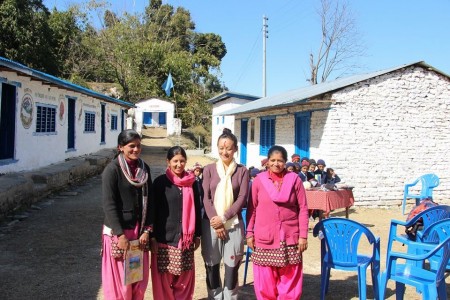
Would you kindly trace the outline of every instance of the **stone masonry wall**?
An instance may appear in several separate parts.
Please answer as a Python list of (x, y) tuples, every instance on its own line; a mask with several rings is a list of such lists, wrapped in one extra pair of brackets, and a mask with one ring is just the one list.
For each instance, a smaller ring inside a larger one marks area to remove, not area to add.
[(450, 174), (449, 169), (450, 159), (448, 155), (450, 146), (450, 79), (439, 74), (419, 67), (411, 67), (406, 69), (372, 79), (347, 88), (331, 95), (335, 102), (330, 111), (313, 112), (311, 123), (311, 157), (324, 159), (329, 167), (333, 167), (344, 181), (355, 186), (354, 194), (358, 205), (381, 206), (400, 204), (403, 196), (404, 184), (411, 182), (421, 175), (427, 173), (434, 173), (440, 177), (440, 184), (434, 191), (434, 200), (439, 203), (448, 203), (450, 199)]
[[(310, 133), (310, 158), (324, 159), (328, 167), (332, 167), (345, 183), (354, 186), (355, 205), (372, 206), (383, 206), (400, 205), (403, 197), (404, 185), (413, 181), (421, 175), (427, 173), (434, 173), (440, 177), (440, 184), (434, 191), (434, 200), (439, 203), (450, 203), (450, 159), (448, 155), (450, 148), (450, 79), (431, 70), (426, 70), (420, 67), (410, 67), (353, 85), (319, 99), (311, 99), (310, 103), (287, 108), (273, 110), (263, 113), (253, 113), (236, 116), (235, 132), (240, 142), (240, 118), (256, 118), (255, 135), (255, 142), (247, 144), (247, 166), (259, 166), (262, 158), (259, 154), (259, 117), (269, 115), (276, 116), (276, 144), (284, 146), (290, 155), (295, 151), (295, 112), (312, 111)], [(415, 191), (421, 189), (419, 183)]]

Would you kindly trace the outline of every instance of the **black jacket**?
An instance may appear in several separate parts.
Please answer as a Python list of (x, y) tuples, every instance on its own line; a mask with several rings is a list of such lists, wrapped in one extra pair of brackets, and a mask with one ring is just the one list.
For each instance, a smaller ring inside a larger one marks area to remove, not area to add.
[[(161, 243), (176, 247), (178, 244), (182, 231), (182, 210), (183, 206), (182, 191), (168, 179), (166, 175), (164, 174), (156, 178), (153, 184), (151, 196), (150, 212), (151, 210), (150, 224), (153, 224), (153, 235), (159, 243)], [(196, 182), (194, 181), (193, 186), (195, 210), (196, 221), (195, 226), (195, 236), (200, 238), (201, 234), (200, 200), (199, 191), (196, 187)]]
[[(135, 228), (137, 222), (141, 223), (142, 217), (142, 187), (136, 187), (129, 183), (121, 169), (117, 158), (116, 158), (106, 166), (102, 174), (102, 191), (103, 207), (105, 215), (104, 224), (112, 229), (114, 235), (122, 235), (124, 229), (131, 229)], [(151, 201), (150, 195), (151, 185), (150, 167), (146, 164), (145, 164), (148, 174), (148, 179), (147, 184), (149, 193), (147, 206)], [(148, 207), (145, 225), (149, 225), (149, 212), (150, 208)]]

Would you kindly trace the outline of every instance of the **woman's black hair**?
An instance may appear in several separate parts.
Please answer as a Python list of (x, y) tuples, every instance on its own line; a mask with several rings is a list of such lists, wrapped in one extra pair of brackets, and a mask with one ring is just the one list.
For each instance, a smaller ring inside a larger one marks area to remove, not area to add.
[(277, 145), (274, 145), (269, 149), (267, 158), (270, 159), (270, 157), (273, 153), (278, 152), (280, 152), (281, 153), (283, 158), (286, 163), (287, 161), (287, 152), (285, 148), (281, 146)]
[[(135, 130), (129, 129), (125, 129), (127, 130), (123, 130), (118, 136), (118, 146), (122, 146), (122, 147), (137, 139), (141, 141), (141, 137), (139, 133), (138, 134)], [(115, 158), (120, 154), (120, 150), (118, 149), (117, 148), (117, 152), (114, 157)]]
[(233, 134), (231, 130), (227, 128), (224, 128), (222, 133), (219, 137), (217, 143), (218, 144), (221, 139), (229, 139), (233, 141), (235, 147), (238, 148), (238, 144), (237, 137)]
[(187, 156), (185, 150), (180, 146), (174, 146), (169, 149), (167, 153), (167, 157), (166, 157), (169, 161), (175, 156), (181, 154), (187, 161)]
[(134, 140), (138, 139), (141, 140), (141, 136), (136, 131), (131, 129), (126, 129), (128, 130), (123, 130), (118, 136), (118, 145), (120, 146), (124, 146), (133, 141)]

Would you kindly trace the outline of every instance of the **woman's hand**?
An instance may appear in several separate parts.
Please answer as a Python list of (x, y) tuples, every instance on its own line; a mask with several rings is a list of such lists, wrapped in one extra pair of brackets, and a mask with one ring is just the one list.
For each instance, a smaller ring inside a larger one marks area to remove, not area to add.
[(226, 240), (228, 237), (227, 232), (223, 225), (223, 223), (219, 228), (215, 228), (215, 231), (218, 238), (222, 240)]
[(195, 237), (194, 240), (194, 251), (198, 249), (200, 245), (201, 241), (200, 237)]
[(246, 240), (247, 245), (253, 252), (254, 250), (254, 236), (250, 236), (252, 237), (248, 237)]
[(157, 254), (158, 250), (158, 244), (155, 238), (151, 238), (150, 243), (150, 249), (153, 254)]
[(124, 255), (122, 256), (126, 257), (127, 250), (129, 249), (129, 242), (125, 235), (123, 234), (118, 237), (118, 248), (122, 249), (124, 251)]
[(308, 244), (307, 239), (303, 238), (299, 238), (298, 247), (298, 253), (303, 253), (306, 249), (307, 251)]
[(147, 232), (143, 232), (140, 237), (139, 239), (139, 243), (141, 247), (141, 249), (144, 249), (146, 245), (149, 241), (149, 233)]
[(222, 217), (218, 216), (214, 216), (214, 217), (210, 219), (210, 226), (214, 228), (215, 229), (217, 229), (221, 227), (222, 225), (223, 227)]

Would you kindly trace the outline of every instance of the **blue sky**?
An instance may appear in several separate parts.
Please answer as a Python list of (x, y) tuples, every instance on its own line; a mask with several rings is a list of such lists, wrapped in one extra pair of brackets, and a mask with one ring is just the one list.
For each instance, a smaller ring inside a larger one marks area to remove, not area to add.
[[(269, 37), (267, 41), (267, 96), (308, 85), (309, 63), (309, 52), (315, 53), (320, 41), (320, 23), (316, 11), (320, 3), (316, 0), (163, 0), (164, 4), (170, 4), (176, 7), (181, 6), (189, 10), (196, 25), (196, 31), (204, 33), (211, 32), (220, 35), (227, 48), (227, 54), (224, 58), (221, 66), (222, 80), (231, 91), (259, 96), (262, 94), (262, 15), (269, 17), (268, 23)], [(367, 73), (421, 60), (450, 75), (450, 0), (421, 1), (417, 0), (349, 0), (348, 2), (354, 14), (358, 28), (366, 48), (366, 55), (354, 62), (362, 67), (352, 73)], [(111, 0), (112, 10), (119, 14), (125, 11), (142, 13), (148, 0)], [(44, 0), (45, 5), (51, 9), (55, 4), (58, 9), (65, 9), (69, 3), (88, 1), (72, 0)]]

